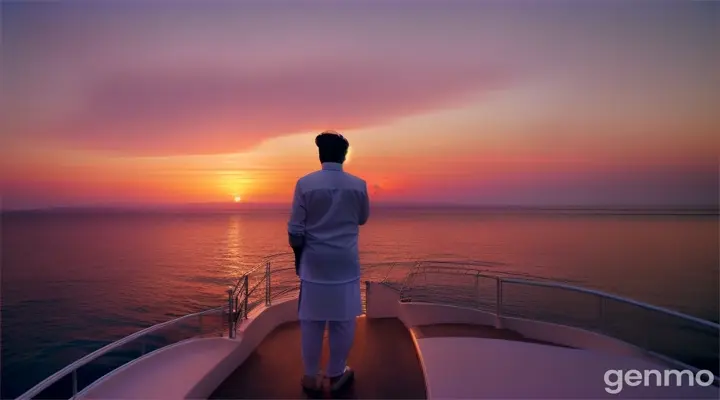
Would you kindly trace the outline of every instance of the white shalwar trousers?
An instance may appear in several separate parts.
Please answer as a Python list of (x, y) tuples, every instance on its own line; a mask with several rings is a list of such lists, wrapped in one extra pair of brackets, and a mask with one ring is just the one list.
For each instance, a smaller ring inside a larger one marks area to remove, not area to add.
[(298, 309), (301, 328), (301, 334), (302, 356), (306, 375), (313, 376), (320, 372), (320, 362), (325, 329), (328, 328), (329, 338), (330, 358), (326, 373), (330, 377), (335, 377), (343, 374), (348, 356), (354, 340), (356, 319), (362, 312), (359, 280), (341, 284), (321, 284), (302, 281)]

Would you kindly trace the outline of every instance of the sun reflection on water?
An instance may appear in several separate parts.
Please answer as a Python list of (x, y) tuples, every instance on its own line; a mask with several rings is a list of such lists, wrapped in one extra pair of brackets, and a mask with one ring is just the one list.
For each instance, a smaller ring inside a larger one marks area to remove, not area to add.
[(242, 218), (239, 214), (230, 216), (227, 231), (227, 237), (226, 241), (227, 245), (225, 257), (226, 274), (232, 279), (238, 277), (245, 269), (242, 263), (242, 247), (243, 241), (242, 222)]

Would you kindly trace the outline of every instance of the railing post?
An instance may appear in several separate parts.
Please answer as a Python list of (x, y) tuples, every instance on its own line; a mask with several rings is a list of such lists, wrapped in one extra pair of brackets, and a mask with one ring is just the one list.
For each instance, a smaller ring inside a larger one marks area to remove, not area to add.
[(247, 273), (244, 277), (244, 300), (243, 309), (244, 319), (248, 319), (248, 306), (249, 286), (249, 277)]
[(480, 297), (480, 291), (479, 284), (480, 274), (476, 272), (475, 281), (475, 292), (476, 308), (480, 308), (480, 302), (481, 304)]
[(496, 320), (495, 327), (500, 330), (502, 327), (501, 316), (502, 318), (502, 280), (500, 277), (496, 277)]
[(228, 336), (231, 340), (235, 338), (234, 319), (234, 311), (233, 292), (233, 288), (227, 290), (228, 296)]
[(271, 265), (270, 261), (267, 261), (265, 268), (266, 289), (265, 292), (265, 302), (266, 306), (270, 306), (271, 304)]

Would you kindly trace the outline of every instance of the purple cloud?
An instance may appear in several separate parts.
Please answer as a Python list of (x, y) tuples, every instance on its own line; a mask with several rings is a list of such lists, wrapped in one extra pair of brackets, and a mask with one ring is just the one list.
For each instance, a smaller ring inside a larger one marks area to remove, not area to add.
[(241, 151), (267, 138), (313, 129), (350, 129), (382, 123), (395, 118), (420, 112), (462, 101), (466, 95), (488, 91), (509, 85), (507, 73), (500, 69), (483, 66), (422, 65), (390, 66), (358, 65), (325, 65), (316, 68), (296, 69), (282, 73), (258, 75), (231, 73), (165, 71), (115, 75), (98, 82), (86, 93), (84, 107), (81, 112), (73, 116), (59, 131), (76, 146), (135, 154), (158, 155)]

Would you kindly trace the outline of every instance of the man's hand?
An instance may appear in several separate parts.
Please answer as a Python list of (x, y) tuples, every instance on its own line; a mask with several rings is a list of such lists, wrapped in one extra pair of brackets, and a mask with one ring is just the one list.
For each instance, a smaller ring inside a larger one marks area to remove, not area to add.
[(298, 277), (300, 272), (299, 270), (302, 253), (302, 248), (293, 248), (293, 250), (295, 257), (295, 266), (296, 274)]
[(305, 238), (301, 235), (297, 235), (289, 234), (289, 243), (294, 252), (295, 258), (295, 265), (296, 273), (299, 277), (299, 270), (302, 252), (304, 247), (305, 242)]

